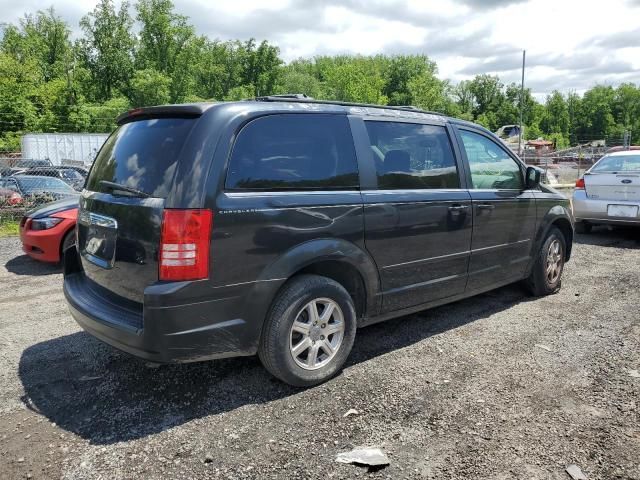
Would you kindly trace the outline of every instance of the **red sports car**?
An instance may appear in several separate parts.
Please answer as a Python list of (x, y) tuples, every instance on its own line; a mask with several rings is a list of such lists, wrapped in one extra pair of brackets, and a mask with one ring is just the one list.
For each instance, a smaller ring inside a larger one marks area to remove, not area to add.
[(48, 262), (60, 262), (62, 258), (62, 252), (75, 243), (75, 229), (78, 207), (78, 197), (71, 197), (47, 204), (28, 213), (22, 219), (20, 225), (20, 235), (24, 252), (31, 257), (38, 260)]

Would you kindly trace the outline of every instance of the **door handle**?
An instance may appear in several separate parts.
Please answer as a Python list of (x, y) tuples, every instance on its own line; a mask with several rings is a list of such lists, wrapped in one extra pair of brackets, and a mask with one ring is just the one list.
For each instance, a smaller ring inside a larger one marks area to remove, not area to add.
[(469, 208), (467, 205), (455, 205), (448, 207), (448, 210), (454, 212), (460, 212), (465, 210)]
[(480, 210), (492, 210), (496, 207), (492, 204), (478, 204), (477, 207)]

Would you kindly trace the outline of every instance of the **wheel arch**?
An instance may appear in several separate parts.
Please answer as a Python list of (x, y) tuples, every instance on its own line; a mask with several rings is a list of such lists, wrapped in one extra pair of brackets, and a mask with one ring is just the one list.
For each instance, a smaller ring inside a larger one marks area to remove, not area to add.
[(569, 260), (571, 256), (573, 239), (574, 235), (574, 229), (572, 223), (567, 219), (562, 217), (554, 220), (548, 228), (555, 227), (559, 229), (563, 235), (565, 239), (566, 250), (565, 255), (565, 261)]
[(564, 236), (566, 246), (565, 261), (569, 261), (571, 254), (574, 235), (574, 223), (572, 214), (564, 205), (555, 205), (546, 212), (542, 219), (538, 228), (538, 233), (536, 237), (535, 248), (536, 253), (540, 249), (549, 232), (552, 227), (558, 228)]
[(263, 326), (273, 300), (289, 280), (297, 275), (308, 273), (327, 276), (341, 284), (352, 295), (359, 319), (378, 313), (381, 299), (379, 274), (372, 258), (363, 248), (346, 240), (334, 238), (326, 238), (308, 241), (291, 248), (266, 267), (252, 288), (248, 296), (246, 316), (256, 328), (259, 337), (261, 335)]
[(75, 231), (76, 226), (75, 222), (67, 228), (61, 236), (60, 239), (60, 243), (58, 248), (59, 256), (59, 261), (62, 261), (64, 257), (64, 252), (63, 250), (64, 242), (67, 236), (71, 233)]

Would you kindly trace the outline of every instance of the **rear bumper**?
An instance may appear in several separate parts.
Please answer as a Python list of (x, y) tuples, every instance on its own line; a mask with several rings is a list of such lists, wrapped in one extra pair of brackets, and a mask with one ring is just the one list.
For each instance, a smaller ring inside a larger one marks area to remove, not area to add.
[(256, 354), (262, 321), (243, 319), (243, 298), (235, 296), (204, 301), (176, 304), (176, 298), (180, 298), (179, 290), (189, 286), (178, 284), (159, 284), (146, 288), (143, 304), (137, 307), (107, 298), (100, 288), (93, 285), (73, 263), (77, 255), (74, 249), (70, 249), (65, 255), (64, 292), (72, 315), (81, 327), (93, 336), (118, 349), (149, 361), (161, 363), (180, 363)]
[[(586, 221), (592, 223), (612, 224), (623, 225), (635, 225), (640, 224), (640, 203), (621, 200), (605, 200), (588, 198), (584, 190), (575, 190), (572, 199), (573, 211), (576, 221)], [(607, 212), (608, 206), (613, 204), (618, 205), (623, 205), (638, 206), (639, 216), (634, 218), (624, 217), (610, 217)]]

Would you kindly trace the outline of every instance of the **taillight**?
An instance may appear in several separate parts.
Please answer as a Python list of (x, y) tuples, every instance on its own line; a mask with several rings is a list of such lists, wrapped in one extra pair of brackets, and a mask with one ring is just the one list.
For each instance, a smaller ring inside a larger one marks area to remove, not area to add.
[(585, 183), (584, 178), (580, 178), (576, 181), (575, 188), (578, 189), (585, 189)]
[(213, 216), (211, 210), (201, 209), (165, 209), (163, 215), (159, 259), (159, 279), (171, 281), (195, 280), (208, 278), (209, 273), (209, 243)]

